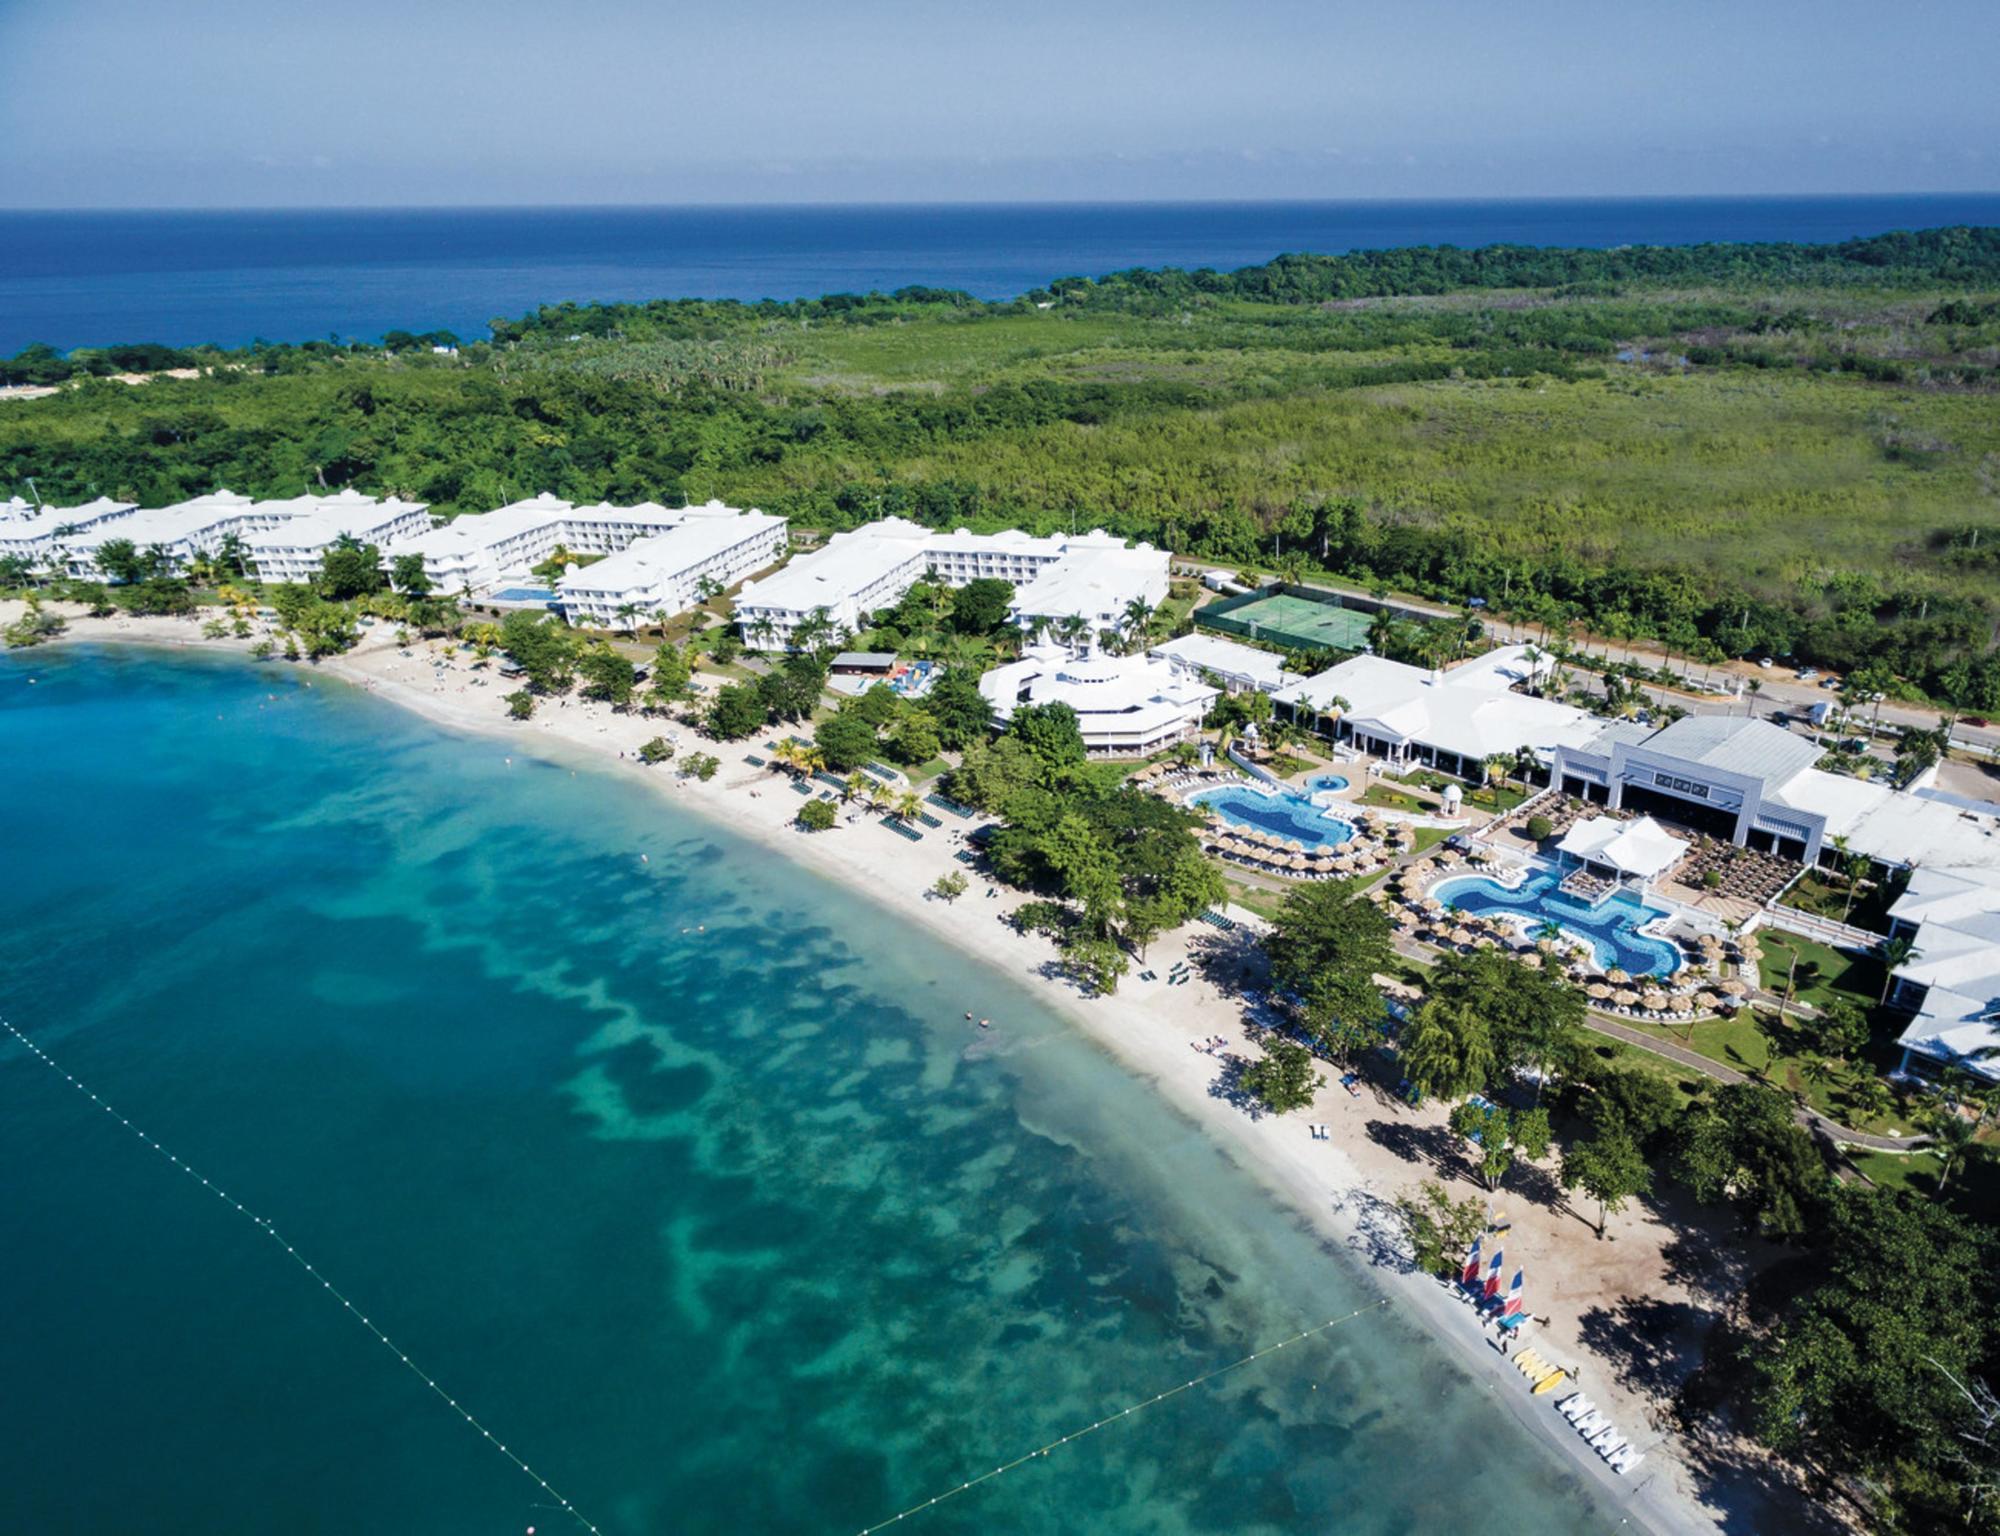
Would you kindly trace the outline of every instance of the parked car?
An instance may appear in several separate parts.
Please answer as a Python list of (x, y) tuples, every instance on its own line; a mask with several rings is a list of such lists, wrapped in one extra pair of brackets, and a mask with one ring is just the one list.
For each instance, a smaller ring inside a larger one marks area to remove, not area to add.
[(1818, 669), (1810, 667), (1801, 667), (1796, 674), (1799, 681), (1811, 681), (1819, 676)]
[(1757, 663), (1758, 667), (1764, 669), (1771, 669), (1774, 665), (1774, 660), (1769, 657), (1759, 658)]
[(1961, 723), (1972, 728), (1981, 729), (1989, 728), (1991, 723), (1988, 718), (1981, 716), (1969, 716), (1961, 717)]

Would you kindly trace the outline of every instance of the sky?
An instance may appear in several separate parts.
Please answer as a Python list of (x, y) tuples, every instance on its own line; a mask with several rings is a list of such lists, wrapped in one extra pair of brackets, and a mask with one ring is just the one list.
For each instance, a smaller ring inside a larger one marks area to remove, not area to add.
[(2000, 98), (1990, 68), (2000, 53), (2000, 5), (1993, 0), (1385, 0), (1025, 0), (976, 6), (941, 0), (214, 0), (0, 0), (0, 208), (1575, 196), (2000, 190)]

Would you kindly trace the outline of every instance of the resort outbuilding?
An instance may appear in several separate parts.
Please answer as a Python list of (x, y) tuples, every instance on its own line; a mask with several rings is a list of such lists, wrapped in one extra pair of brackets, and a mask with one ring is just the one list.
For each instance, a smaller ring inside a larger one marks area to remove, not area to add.
[(1115, 656), (1084, 647), (1074, 650), (1058, 645), (1029, 646), (1020, 660), (991, 669), (979, 679), (979, 690), (992, 706), (996, 720), (1004, 725), (1021, 705), (1063, 703), (1074, 709), (1087, 752), (1094, 756), (1143, 756), (1192, 737), (1220, 695), (1219, 689), (1161, 659), (1146, 655)]
[(1681, 860), (1692, 844), (1674, 836), (1649, 816), (1629, 821), (1602, 814), (1574, 824), (1557, 845), (1558, 855), (1578, 866), (1562, 883), (1563, 892), (1595, 903), (1630, 883), (1642, 891)]

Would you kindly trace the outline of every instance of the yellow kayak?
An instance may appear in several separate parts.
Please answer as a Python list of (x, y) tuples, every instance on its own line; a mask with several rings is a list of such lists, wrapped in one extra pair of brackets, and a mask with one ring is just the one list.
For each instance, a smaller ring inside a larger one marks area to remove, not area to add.
[(1534, 1386), (1532, 1395), (1541, 1395), (1551, 1390), (1568, 1378), (1568, 1371), (1559, 1368), (1536, 1382)]

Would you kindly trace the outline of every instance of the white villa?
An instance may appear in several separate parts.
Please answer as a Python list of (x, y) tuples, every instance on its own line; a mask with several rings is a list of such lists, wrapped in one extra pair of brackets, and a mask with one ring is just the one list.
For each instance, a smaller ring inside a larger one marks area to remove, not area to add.
[(576, 554), (612, 554), (623, 550), (638, 538), (678, 527), (684, 515), (650, 502), (622, 509), (605, 503), (581, 508), (546, 492), (487, 513), (463, 516), (383, 550), (385, 571), (399, 555), (421, 554), (433, 591), (453, 595), (478, 592), (511, 579), (521, 579), (560, 548)]
[(245, 536), (242, 543), (258, 578), (267, 583), (306, 583), (321, 572), (325, 553), (345, 538), (378, 548), (427, 531), (432, 523), (426, 505), (393, 498), (375, 499), (349, 488), (331, 497), (305, 497), (284, 505), (311, 505), (311, 509), (265, 530)]
[(17, 500), (8, 504), (10, 508), (29, 507), (25, 517), (12, 510), (0, 525), (0, 557), (14, 556), (41, 567), (52, 558), (61, 559), (61, 546), (66, 540), (132, 516), (138, 509), (137, 504), (100, 497), (88, 503), (72, 507), (44, 506), (37, 509)]
[(1360, 655), (1274, 693), (1274, 701), (1298, 723), (1311, 726), (1392, 764), (1419, 764), (1478, 782), (1487, 758), (1527, 748), (1546, 763), (1561, 746), (1587, 743), (1603, 729), (1604, 721), (1572, 706), (1511, 691), (1543, 670), (1543, 663), (1530, 661), (1527, 646), (1499, 648), (1449, 670), (1432, 671), (1370, 655)]
[(1690, 841), (1671, 834), (1650, 816), (1629, 820), (1601, 814), (1575, 823), (1557, 844), (1559, 862), (1573, 862), (1574, 867), (1561, 883), (1562, 892), (1594, 905), (1623, 888), (1649, 889), (1653, 881), (1674, 867), (1692, 846)]
[(979, 690), (993, 708), (996, 721), (1004, 725), (1021, 705), (1068, 704), (1076, 713), (1087, 752), (1093, 756), (1143, 756), (1193, 737), (1222, 691), (1173, 661), (1148, 655), (1112, 656), (1087, 647), (1073, 651), (1061, 645), (1030, 645), (1020, 660), (993, 668), (979, 679)]
[(1214, 635), (1195, 632), (1152, 646), (1148, 654), (1171, 661), (1198, 674), (1209, 674), (1221, 680), (1229, 694), (1255, 690), (1271, 694), (1305, 679), (1285, 669), (1280, 655)]
[(743, 511), (713, 500), (703, 506), (684, 509), (676, 527), (636, 539), (622, 551), (587, 566), (571, 568), (556, 584), (563, 611), (571, 623), (606, 629), (633, 628), (662, 614), (677, 614), (702, 601), (705, 581), (723, 589), (781, 558), (787, 539), (787, 520), (755, 510)]
[(1907, 887), (1890, 910), (1892, 936), (1907, 938), (1915, 945), (1911, 956), (1894, 970), (1891, 1002), (1913, 1010), (1914, 1016), (1898, 1041), (1904, 1050), (1900, 1071), (1907, 1073), (1926, 1065), (1956, 1066), (1990, 1080), (2000, 1080), (2000, 849), (1985, 862), (1918, 866), (1911, 873)]
[(742, 637), (750, 645), (769, 649), (788, 648), (798, 627), (820, 613), (839, 635), (864, 631), (873, 612), (892, 605), (916, 582), (931, 577), (954, 588), (979, 579), (1000, 579), (1018, 588), (1010, 616), (1025, 627), (1074, 615), (1096, 630), (1124, 626), (1126, 607), (1137, 597), (1154, 604), (1166, 595), (1167, 555), (1144, 546), (1128, 550), (1120, 539), (1097, 530), (1085, 536), (1032, 536), (1017, 530), (977, 535), (963, 528), (945, 535), (904, 519), (888, 518), (834, 536), (821, 548), (797, 558), (770, 577), (745, 585), (735, 604)]
[[(304, 495), (282, 500), (256, 500), (224, 489), (209, 495), (155, 509), (145, 509), (106, 519), (55, 540), (69, 575), (83, 579), (103, 579), (98, 557), (105, 544), (125, 540), (141, 551), (161, 551), (173, 573), (182, 574), (197, 556), (215, 556), (230, 535), (242, 541), (248, 554), (253, 538), (307, 521), (326, 533), (325, 544), (331, 544), (349, 519), (365, 524), (386, 506), (388, 522), (416, 528), (428, 520), (420, 504), (398, 502), (380, 503), (351, 491), (325, 496)], [(331, 522), (316, 522), (325, 514)]]

